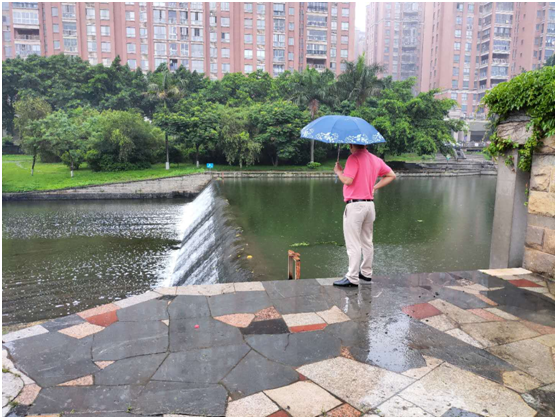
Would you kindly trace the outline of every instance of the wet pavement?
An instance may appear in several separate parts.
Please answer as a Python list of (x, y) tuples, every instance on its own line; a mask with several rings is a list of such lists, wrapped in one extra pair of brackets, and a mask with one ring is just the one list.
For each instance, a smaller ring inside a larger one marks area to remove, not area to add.
[(554, 287), (524, 269), (499, 270), (404, 275), (374, 278), (373, 284), (347, 289), (332, 287), (333, 279), (242, 283), (176, 287), (159, 289), (3, 336), (3, 415), (111, 416), (187, 415), (202, 416), (445, 416), (554, 416), (555, 392), (555, 322)]

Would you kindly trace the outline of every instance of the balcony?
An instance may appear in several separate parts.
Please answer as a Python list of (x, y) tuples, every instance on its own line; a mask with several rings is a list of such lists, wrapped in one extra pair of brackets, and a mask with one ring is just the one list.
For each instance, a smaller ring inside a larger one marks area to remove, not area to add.
[(29, 3), (17, 2), (12, 2), (12, 9), (38, 9), (38, 3), (33, 2), (33, 3), (27, 2)]
[(16, 33), (14, 37), (15, 40), (18, 41), (40, 41), (40, 39), (39, 35), (34, 35), (18, 34)]
[(327, 27), (327, 22), (318, 21), (314, 21), (308, 20), (307, 25), (309, 27)]
[(313, 6), (308, 5), (307, 12), (310, 13), (317, 13), (328, 14), (328, 9), (327, 7), (323, 7)]

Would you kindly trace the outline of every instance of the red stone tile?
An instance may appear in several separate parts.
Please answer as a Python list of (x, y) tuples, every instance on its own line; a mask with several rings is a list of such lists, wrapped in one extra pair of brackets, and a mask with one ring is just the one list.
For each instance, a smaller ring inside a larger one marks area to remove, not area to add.
[(361, 412), (350, 405), (346, 403), (345, 403), (333, 409), (326, 413), (327, 418), (328, 417), (359, 417), (361, 416)]
[(488, 311), (481, 309), (469, 309), (468, 311), (486, 320), (491, 321), (504, 321), (506, 320)]
[(524, 279), (519, 279), (515, 280), (509, 280), (508, 282), (518, 287), (542, 287), (542, 286), (534, 282)]
[(282, 317), (275, 308), (271, 306), (271, 307), (266, 308), (259, 311), (255, 313), (255, 317), (254, 321), (259, 321), (275, 319), (279, 319)]
[(78, 313), (77, 314), (84, 319), (94, 316), (112, 311), (117, 310), (121, 308), (116, 305), (111, 303), (100, 306)]
[(555, 334), (555, 328), (548, 326), (541, 325), (539, 324), (524, 320), (519, 321), (532, 330), (533, 330), (537, 332), (542, 335), (551, 334)]
[(497, 303), (486, 296), (482, 294), (474, 294), (476, 297), (483, 301), (492, 306), (496, 306), (498, 305)]
[(104, 313), (96, 315), (89, 317), (86, 318), (86, 321), (92, 324), (98, 325), (99, 326), (106, 327), (118, 321), (118, 316), (117, 318), (116, 310), (113, 311)]
[(299, 374), (299, 380), (302, 381), (306, 381), (307, 379), (307, 377), (306, 377), (300, 373)]
[(296, 326), (290, 327), (290, 331), (293, 333), (305, 332), (310, 331), (321, 330), (327, 327), (327, 326), (326, 322), (322, 324), (306, 325), (302, 326)]
[(402, 311), (406, 314), (417, 319), (422, 319), (438, 315), (443, 314), (442, 312), (432, 305), (428, 303), (421, 303), (413, 305), (404, 307), (403, 306)]
[(283, 410), (280, 410), (268, 416), (269, 417), (290, 417), (290, 416), (287, 412)]

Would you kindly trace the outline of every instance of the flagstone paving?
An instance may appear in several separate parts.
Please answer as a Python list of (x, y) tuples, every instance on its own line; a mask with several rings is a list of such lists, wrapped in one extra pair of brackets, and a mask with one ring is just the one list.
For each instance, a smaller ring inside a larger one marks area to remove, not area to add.
[(332, 287), (333, 279), (241, 283), (161, 288), (3, 336), (3, 414), (77, 416), (192, 416), (269, 417), (302, 416), (392, 416), (554, 416), (555, 342), (554, 287), (524, 269), (495, 270), (417, 274), (374, 278), (372, 283), (349, 289)]

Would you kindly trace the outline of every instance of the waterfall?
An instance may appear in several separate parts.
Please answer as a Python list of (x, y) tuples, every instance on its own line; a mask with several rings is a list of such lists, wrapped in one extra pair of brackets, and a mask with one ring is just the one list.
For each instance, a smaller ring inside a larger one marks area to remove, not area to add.
[(251, 276), (251, 272), (243, 268), (238, 255), (241, 247), (237, 237), (238, 229), (232, 225), (227, 214), (228, 202), (222, 196), (216, 184), (212, 181), (195, 200), (185, 205), (184, 211), (181, 221), (182, 242), (180, 248), (176, 250), (171, 264), (169, 286), (176, 286), (198, 284), (210, 284), (226, 282), (248, 281)]

